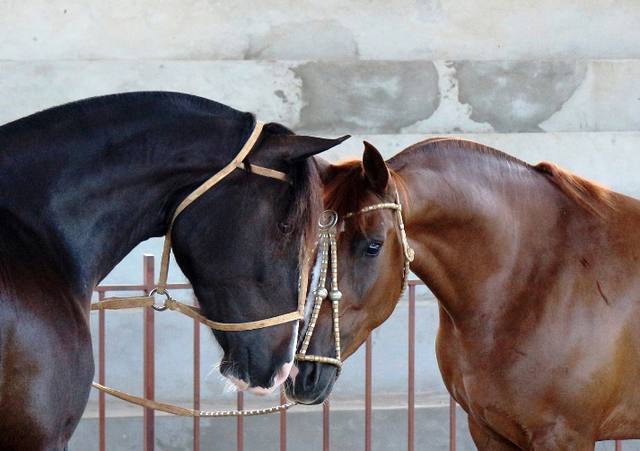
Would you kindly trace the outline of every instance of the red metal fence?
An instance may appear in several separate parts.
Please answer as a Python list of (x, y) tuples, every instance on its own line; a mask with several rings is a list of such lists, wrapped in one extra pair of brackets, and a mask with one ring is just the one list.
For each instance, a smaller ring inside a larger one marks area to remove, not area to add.
[[(407, 449), (411, 451), (415, 450), (415, 348), (416, 286), (424, 284), (418, 280), (410, 280), (409, 284), (408, 309), (408, 352), (407, 429)], [(144, 369), (143, 376), (144, 398), (154, 399), (155, 376), (154, 343), (154, 309), (146, 308), (143, 314), (143, 335)], [(365, 344), (365, 374), (364, 445), (365, 451), (371, 451), (373, 443), (372, 438), (372, 376), (373, 347), (370, 336)], [(153, 256), (145, 255), (143, 259), (143, 285), (103, 285), (96, 288), (99, 300), (106, 298), (106, 293), (140, 291), (148, 294), (155, 286), (155, 261)], [(194, 320), (193, 329), (193, 408), (199, 410), (201, 402), (200, 383), (200, 323)], [(105, 310), (98, 310), (98, 382), (103, 385), (107, 383), (105, 379)], [(145, 407), (143, 420), (144, 434), (144, 451), (154, 450), (155, 433), (154, 426), (154, 411)], [(99, 450), (103, 451), (107, 450), (106, 435), (106, 423), (105, 394), (100, 391), (98, 401), (99, 431)], [(330, 401), (322, 405), (323, 451), (330, 451), (330, 420), (331, 412)], [(449, 451), (456, 451), (456, 402), (450, 397), (449, 402)], [(280, 413), (280, 428), (279, 433), (280, 451), (287, 451), (287, 411)], [(244, 451), (244, 417), (236, 417), (236, 442), (238, 451)], [(193, 418), (193, 451), (201, 451), (200, 418)], [(190, 289), (190, 284), (168, 284), (167, 289)], [(237, 392), (237, 409), (243, 409), (244, 405), (243, 393)], [(615, 445), (616, 451), (622, 450), (622, 442), (617, 441)], [(280, 393), (281, 402), (285, 402), (284, 394)], [(216, 421), (209, 418), (203, 421)]]

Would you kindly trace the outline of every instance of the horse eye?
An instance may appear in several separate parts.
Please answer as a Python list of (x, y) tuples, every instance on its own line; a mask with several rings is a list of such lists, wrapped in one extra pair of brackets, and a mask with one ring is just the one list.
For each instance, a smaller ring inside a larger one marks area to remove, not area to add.
[(285, 234), (285, 235), (290, 233), (292, 229), (291, 225), (283, 222), (279, 222), (277, 225), (281, 233)]
[(382, 247), (383, 242), (373, 240), (369, 241), (366, 250), (366, 255), (369, 256), (373, 257), (378, 255)]

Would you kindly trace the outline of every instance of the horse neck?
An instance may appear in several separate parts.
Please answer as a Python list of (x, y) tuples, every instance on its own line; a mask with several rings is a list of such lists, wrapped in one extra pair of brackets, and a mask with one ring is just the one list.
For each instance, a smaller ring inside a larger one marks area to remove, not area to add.
[[(526, 290), (526, 285), (532, 276), (553, 270), (562, 254), (560, 248), (568, 226), (565, 220), (573, 208), (543, 177), (524, 164), (498, 160), (492, 155), (466, 155), (462, 152), (432, 152), (408, 162), (401, 157), (393, 160), (396, 171), (403, 179), (410, 199), (405, 221), (409, 240), (416, 253), (412, 269), (430, 288), (452, 320), (473, 322), (480, 316), (485, 317), (488, 310), (499, 309)], [(535, 258), (544, 254), (546, 258)]]
[[(223, 166), (231, 157), (252, 121), (223, 121), (217, 127), (215, 118), (187, 112), (174, 112), (167, 118), (157, 111), (141, 120), (119, 117), (115, 113), (106, 117), (94, 117), (85, 112), (85, 127), (90, 129), (91, 137), (80, 137), (74, 119), (57, 121), (57, 130), (68, 130), (60, 140), (35, 146), (22, 146), (19, 156), (5, 159), (14, 174), (30, 174), (15, 178), (10, 186), (3, 186), (1, 191), (14, 194), (0, 198), (0, 208), (30, 233), (25, 246), (33, 246), (33, 242), (39, 243), (40, 260), (59, 268), (74, 293), (86, 297), (100, 280), (129, 252), (143, 240), (166, 233), (172, 213), (179, 202), (196, 186)], [(194, 131), (193, 125), (204, 120), (202, 128)], [(19, 137), (15, 139), (17, 148), (25, 141)]]

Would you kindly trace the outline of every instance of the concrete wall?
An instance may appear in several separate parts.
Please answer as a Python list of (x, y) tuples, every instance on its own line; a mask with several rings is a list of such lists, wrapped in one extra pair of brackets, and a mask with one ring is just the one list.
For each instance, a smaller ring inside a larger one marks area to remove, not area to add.
[[(261, 120), (278, 121), (301, 133), (329, 136), (349, 132), (355, 137), (327, 154), (334, 160), (360, 156), (364, 136), (390, 157), (407, 145), (434, 134), (457, 134), (489, 144), (531, 162), (548, 159), (617, 190), (640, 197), (640, 32), (640, 4), (635, 0), (586, 0), (581, 2), (485, 0), (372, 0), (307, 2), (286, 0), (217, 2), (204, 0), (125, 1), (93, 2), (82, 0), (0, 0), (0, 123), (73, 99), (121, 91), (160, 89), (182, 91), (208, 97), (257, 114)], [(189, 354), (190, 322), (167, 313), (158, 316), (158, 395), (166, 399), (187, 400), (190, 392)], [(114, 385), (141, 392), (141, 334), (139, 313), (109, 313), (108, 378)], [(374, 386), (381, 405), (405, 389), (403, 332), (407, 308), (402, 302), (390, 322), (374, 333)], [(437, 323), (434, 299), (426, 292), (420, 296), (418, 386), (425, 404), (444, 395), (433, 353), (433, 336)], [(208, 333), (203, 335), (203, 388), (209, 403), (232, 403), (216, 373), (208, 374), (217, 357), (217, 349)], [(142, 243), (105, 279), (107, 283), (140, 283), (142, 252), (160, 254), (159, 239)], [(347, 403), (361, 395), (363, 358), (359, 354), (347, 365), (335, 394)], [(170, 277), (175, 281), (184, 279), (174, 266)], [(126, 408), (114, 403), (114, 412)]]

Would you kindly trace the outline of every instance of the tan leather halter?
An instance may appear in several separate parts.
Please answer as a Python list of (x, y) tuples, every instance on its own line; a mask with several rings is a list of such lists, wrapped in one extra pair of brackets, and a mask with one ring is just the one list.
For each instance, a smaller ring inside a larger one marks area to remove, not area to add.
[[(319, 221), (318, 257), (320, 264), (320, 272), (317, 286), (314, 292), (314, 302), (310, 320), (299, 351), (294, 358), (299, 361), (307, 361), (330, 364), (336, 366), (339, 372), (342, 366), (339, 312), (339, 301), (343, 297), (338, 285), (338, 265), (336, 227), (339, 221), (338, 214), (332, 210), (326, 210)], [(335, 357), (312, 355), (306, 354), (316, 325), (322, 303), (328, 296), (332, 304), (333, 333), (335, 346)], [(402, 209), (397, 188), (395, 192), (396, 202), (380, 203), (365, 207), (355, 212), (348, 212), (343, 219), (347, 219), (362, 214), (382, 209), (394, 209), (398, 225), (404, 258), (403, 281), (400, 296), (404, 293), (407, 285), (410, 268), (410, 264), (414, 258), (415, 252), (409, 245), (405, 230), (402, 214)], [(331, 276), (330, 291), (326, 289), (327, 274), (330, 264)]]
[[(165, 305), (173, 300), (166, 289), (171, 248), (171, 234), (173, 225), (176, 219), (189, 205), (222, 180), (234, 170), (238, 168), (248, 170), (258, 175), (288, 181), (287, 175), (279, 171), (255, 165), (246, 165), (242, 162), (253, 148), (261, 133), (264, 123), (256, 120), (256, 126), (246, 142), (232, 161), (197, 188), (179, 204), (174, 213), (164, 242), (158, 285), (154, 291), (166, 297)], [(294, 311), (262, 320), (234, 323), (215, 322), (207, 319), (206, 324), (213, 329), (225, 331), (238, 331), (253, 330), (299, 320), (302, 318), (302, 311), (306, 294), (299, 290), (298, 301), (298, 307)]]
[[(308, 282), (309, 263), (305, 260), (301, 266), (298, 284), (298, 305), (296, 310), (288, 313), (260, 320), (235, 323), (224, 323), (210, 320), (200, 313), (199, 308), (180, 302), (172, 298), (166, 289), (171, 245), (171, 234), (173, 225), (179, 214), (207, 191), (213, 187), (236, 169), (242, 169), (258, 175), (288, 182), (289, 178), (286, 173), (256, 165), (244, 163), (246, 157), (255, 145), (265, 124), (257, 120), (255, 126), (248, 139), (233, 160), (201, 185), (182, 201), (175, 210), (168, 230), (165, 237), (158, 285), (146, 296), (118, 297), (110, 297), (91, 305), (91, 310), (114, 310), (152, 306), (156, 311), (174, 310), (193, 318), (210, 328), (222, 331), (240, 331), (253, 330), (300, 320), (304, 317), (304, 311)], [(217, 411), (195, 410), (143, 398), (93, 382), (92, 386), (99, 390), (134, 404), (176, 415), (206, 417), (248, 416), (261, 415), (286, 410), (297, 403), (291, 402), (264, 409), (242, 410), (223, 410)], [(162, 304), (156, 304), (154, 298), (155, 293), (166, 296)]]
[[(171, 237), (172, 229), (176, 219), (184, 210), (205, 193), (221, 181), (236, 169), (242, 169), (258, 175), (284, 181), (289, 181), (287, 174), (276, 170), (252, 164), (244, 163), (246, 157), (254, 147), (264, 126), (264, 122), (256, 121), (255, 128), (236, 156), (224, 167), (204, 182), (180, 203), (173, 214), (168, 230), (165, 235), (158, 282), (157, 286), (146, 296), (120, 297), (110, 297), (99, 303), (93, 304), (92, 309), (120, 309), (150, 306), (159, 312), (168, 309), (178, 311), (199, 321), (212, 329), (222, 331), (242, 331), (258, 329), (300, 320), (303, 318), (307, 284), (307, 278), (302, 275), (308, 272), (303, 264), (300, 270), (298, 301), (296, 310), (291, 312), (264, 319), (253, 321), (230, 323), (214, 321), (203, 316), (198, 308), (180, 302), (172, 298), (166, 289), (171, 249)], [(156, 304), (154, 298), (155, 293), (166, 297), (161, 304)]]

